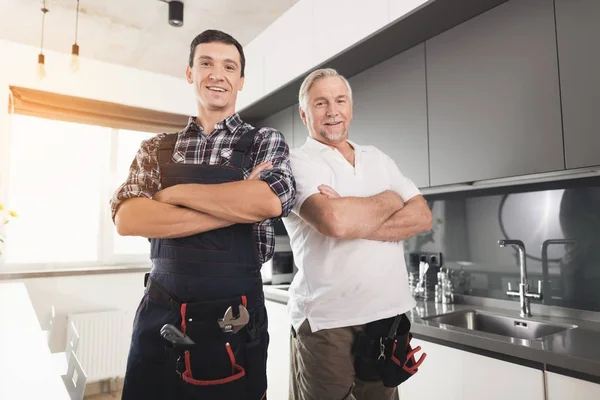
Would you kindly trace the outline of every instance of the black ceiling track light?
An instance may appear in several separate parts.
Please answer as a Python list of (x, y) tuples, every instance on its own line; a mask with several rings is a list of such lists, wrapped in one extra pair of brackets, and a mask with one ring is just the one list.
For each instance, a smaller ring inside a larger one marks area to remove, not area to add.
[(175, 27), (179, 27), (183, 26), (184, 12), (184, 5), (182, 1), (176, 0), (170, 0), (169, 3), (168, 18), (169, 24)]

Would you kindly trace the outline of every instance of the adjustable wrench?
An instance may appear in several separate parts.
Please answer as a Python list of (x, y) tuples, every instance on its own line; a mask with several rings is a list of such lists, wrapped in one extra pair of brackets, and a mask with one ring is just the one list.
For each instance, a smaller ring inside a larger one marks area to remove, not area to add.
[(239, 305), (239, 316), (234, 318), (233, 312), (233, 308), (230, 306), (226, 311), (223, 318), (218, 320), (218, 323), (223, 332), (228, 333), (236, 333), (249, 323), (249, 314), (247, 310), (243, 305)]

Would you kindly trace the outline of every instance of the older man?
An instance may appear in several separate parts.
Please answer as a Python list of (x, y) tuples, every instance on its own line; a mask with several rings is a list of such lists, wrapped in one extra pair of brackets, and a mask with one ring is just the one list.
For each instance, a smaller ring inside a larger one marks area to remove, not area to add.
[[(351, 89), (347, 80), (332, 69), (321, 69), (311, 73), (302, 84), (299, 95), (300, 115), (310, 134), (303, 146), (291, 151), (291, 163), (297, 186), (296, 205), (284, 222), (290, 237), (295, 260), (299, 270), (290, 288), (289, 311), (292, 323), (291, 392), (295, 400), (352, 399), (385, 400), (399, 398), (395, 383), (407, 378), (388, 379), (390, 375), (413, 374), (418, 364), (410, 347), (409, 323), (404, 313), (416, 305), (409, 291), (402, 240), (431, 229), (432, 217), (426, 202), (415, 185), (401, 173), (392, 159), (373, 146), (362, 146), (348, 140), (348, 134), (353, 114)], [(374, 343), (379, 350), (380, 339), (387, 336), (406, 339), (391, 351), (392, 340), (384, 353), (389, 360), (398, 364), (397, 371), (392, 364), (370, 356)]]

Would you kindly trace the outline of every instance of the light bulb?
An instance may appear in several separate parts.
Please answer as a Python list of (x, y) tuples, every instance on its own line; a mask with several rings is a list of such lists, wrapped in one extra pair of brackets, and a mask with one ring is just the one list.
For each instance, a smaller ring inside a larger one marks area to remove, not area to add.
[(46, 76), (45, 65), (45, 58), (43, 54), (39, 54), (38, 57), (37, 72), (36, 74), (38, 79), (41, 80)]
[(78, 71), (80, 66), (79, 59), (79, 47), (76, 43), (72, 45), (71, 64), (71, 68), (73, 72), (77, 72)]
[(71, 60), (71, 68), (73, 72), (77, 72), (79, 69), (80, 64), (79, 61), (79, 56), (77, 55), (72, 55)]

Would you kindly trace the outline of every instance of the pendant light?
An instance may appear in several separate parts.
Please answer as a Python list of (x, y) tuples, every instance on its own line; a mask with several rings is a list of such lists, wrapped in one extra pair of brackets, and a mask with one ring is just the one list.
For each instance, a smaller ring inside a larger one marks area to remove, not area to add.
[(77, 0), (76, 18), (75, 31), (75, 40), (73, 46), (72, 44), (71, 61), (71, 68), (73, 72), (77, 72), (79, 69), (80, 64), (79, 63), (79, 47), (77, 43), (78, 31), (78, 26), (79, 4), (79, 0)]
[(45, 57), (43, 53), (44, 36), (45, 14), (49, 11), (46, 7), (46, 0), (42, 0), (42, 6), (41, 10), (43, 15), (42, 20), (41, 40), (40, 49), (40, 54), (38, 55), (37, 74), (38, 79), (42, 79), (46, 76), (45, 65)]

